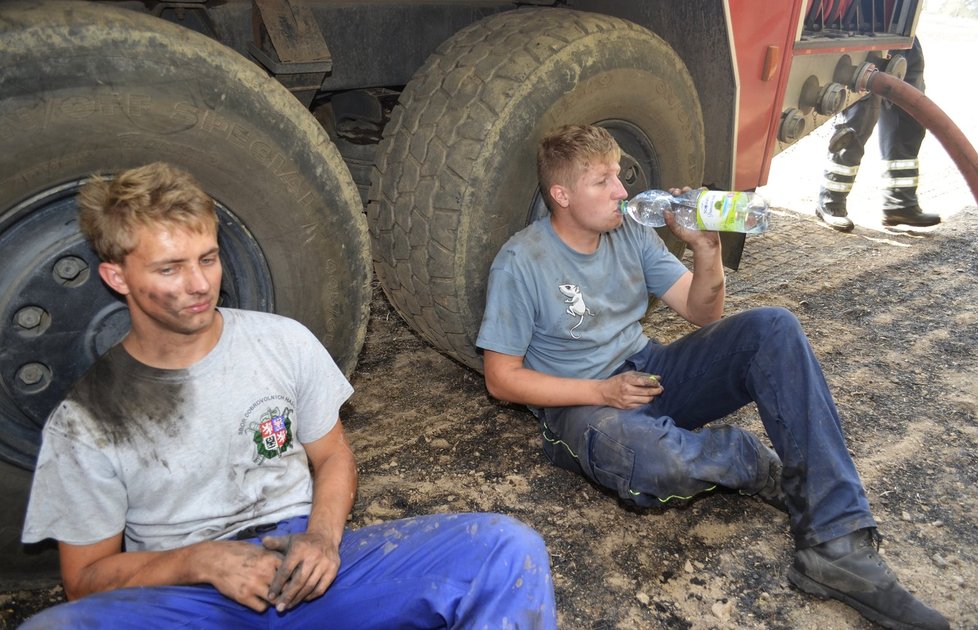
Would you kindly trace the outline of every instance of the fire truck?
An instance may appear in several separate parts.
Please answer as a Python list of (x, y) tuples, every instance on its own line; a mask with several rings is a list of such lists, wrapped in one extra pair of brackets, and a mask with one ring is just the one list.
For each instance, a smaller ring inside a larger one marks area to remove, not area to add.
[[(75, 380), (129, 328), (125, 303), (100, 283), (97, 258), (77, 230), (75, 194), (86, 179), (162, 159), (193, 172), (218, 204), (223, 305), (281, 313), (301, 321), (317, 334), (344, 371), (351, 374), (365, 337), (373, 276), (404, 320), (434, 347), (472, 369), (482, 368), (475, 347), (490, 260), (509, 236), (546, 211), (535, 181), (535, 145), (546, 131), (565, 122), (593, 123), (606, 127), (622, 147), (622, 179), (630, 194), (656, 187), (690, 185), (748, 190), (766, 183), (772, 158), (858, 98), (857, 76), (866, 63), (898, 72), (899, 51), (910, 47), (920, 9), (916, 0), (353, 0), (124, 0), (97, 2), (5, 2), (0, 5), (0, 472), (8, 507), (0, 529), (0, 563), (11, 572), (39, 564), (18, 542), (24, 505), (45, 419)], [(744, 240), (727, 236), (724, 264), (737, 267)]]

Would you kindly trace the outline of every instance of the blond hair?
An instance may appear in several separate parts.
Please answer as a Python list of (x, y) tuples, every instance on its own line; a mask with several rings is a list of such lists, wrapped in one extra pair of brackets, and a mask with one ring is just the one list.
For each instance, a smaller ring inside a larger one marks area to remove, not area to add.
[(80, 229), (100, 258), (106, 262), (121, 263), (137, 246), (137, 228), (162, 224), (201, 233), (217, 228), (217, 218), (213, 200), (190, 174), (179, 168), (163, 162), (156, 162), (121, 172), (113, 180), (95, 174), (80, 190), (77, 198)]
[(617, 163), (622, 155), (618, 144), (606, 129), (591, 125), (566, 125), (550, 131), (542, 140), (537, 151), (537, 172), (539, 184), (547, 204), (552, 210), (554, 206), (550, 194), (551, 185), (558, 184), (571, 188), (584, 171), (595, 163), (612, 161)]

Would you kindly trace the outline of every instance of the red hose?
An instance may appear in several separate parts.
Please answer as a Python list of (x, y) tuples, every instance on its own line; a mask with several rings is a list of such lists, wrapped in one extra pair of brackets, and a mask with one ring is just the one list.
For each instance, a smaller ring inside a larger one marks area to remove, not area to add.
[(937, 137), (964, 177), (977, 203), (978, 201), (978, 154), (959, 128), (948, 116), (920, 91), (898, 78), (876, 70), (865, 75), (865, 89), (890, 101), (901, 108)]

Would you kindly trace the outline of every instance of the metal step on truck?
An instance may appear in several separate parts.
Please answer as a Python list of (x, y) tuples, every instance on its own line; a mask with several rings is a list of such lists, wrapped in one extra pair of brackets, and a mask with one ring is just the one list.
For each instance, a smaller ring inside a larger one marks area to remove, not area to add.
[[(535, 180), (535, 144), (546, 130), (567, 122), (595, 123), (607, 127), (622, 147), (622, 177), (629, 193), (673, 184), (748, 190), (766, 183), (772, 158), (859, 97), (855, 77), (867, 61), (883, 70), (910, 46), (920, 8), (916, 0), (430, 0), (221, 0), (58, 2), (0, 2), (0, 487), (6, 500), (0, 525), (0, 565), (8, 576), (37, 569), (50, 554), (18, 543), (23, 512), (44, 419), (80, 375), (129, 329), (125, 303), (100, 283), (95, 256), (77, 230), (75, 194), (86, 178), (163, 159), (186, 168), (200, 180), (219, 205), (223, 305), (277, 312), (298, 319), (318, 334), (346, 374), (353, 372), (365, 335), (374, 274), (394, 307), (415, 331), (441, 352), (478, 371), (482, 363), (474, 348), (490, 261), (509, 236), (545, 211)], [(743, 246), (742, 237), (727, 237), (725, 263), (736, 268)]]

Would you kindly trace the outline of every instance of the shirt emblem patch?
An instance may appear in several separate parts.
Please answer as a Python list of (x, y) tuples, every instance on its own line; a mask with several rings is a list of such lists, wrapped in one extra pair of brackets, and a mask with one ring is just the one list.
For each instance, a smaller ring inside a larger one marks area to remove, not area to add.
[(580, 340), (581, 336), (575, 333), (576, 329), (583, 324), (586, 315), (594, 316), (593, 312), (586, 306), (582, 292), (579, 286), (574, 284), (562, 284), (558, 286), (560, 292), (565, 298), (563, 302), (569, 305), (565, 312), (578, 320), (570, 330), (571, 337)]
[(257, 448), (257, 452), (259, 456), (269, 459), (285, 453), (293, 445), (292, 422), (290, 416), (293, 410), (287, 407), (280, 411), (277, 407), (268, 410), (263, 414), (259, 422), (253, 438)]

